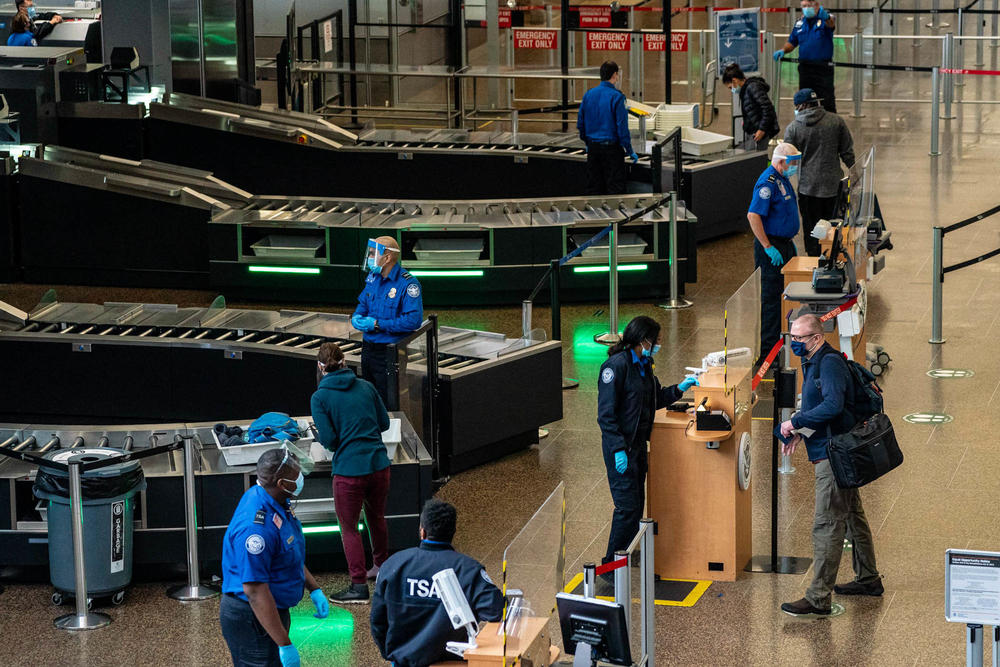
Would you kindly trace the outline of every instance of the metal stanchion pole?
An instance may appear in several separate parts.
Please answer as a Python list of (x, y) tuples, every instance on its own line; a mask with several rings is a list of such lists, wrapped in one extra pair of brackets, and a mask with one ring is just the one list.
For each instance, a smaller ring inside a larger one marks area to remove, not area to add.
[[(913, 32), (913, 36), (916, 37), (919, 35), (920, 21), (919, 14), (914, 13), (912, 16)], [(919, 11), (920, 5), (920, 0), (914, 0), (914, 9)], [(919, 44), (919, 40), (913, 40), (912, 45), (915, 49)]]
[(993, 640), (992, 663), (992, 667), (1000, 667), (1000, 626), (994, 626), (993, 631)]
[(645, 517), (640, 523), (644, 531), (641, 547), (641, 582), (640, 601), (642, 612), (642, 629), (641, 642), (642, 652), (646, 659), (646, 667), (655, 667), (655, 631), (654, 618), (655, 596), (654, 553), (654, 520)]
[[(881, 34), (881, 14), (879, 2), (876, 0), (873, 9), (873, 34)], [(872, 45), (872, 66), (877, 65), (877, 57), (879, 46), (882, 40), (873, 40)], [(872, 69), (869, 82), (869, 85), (874, 86), (878, 85), (878, 69)]]
[[(944, 115), (942, 117), (946, 119), (951, 119), (955, 118), (952, 107), (954, 91), (954, 76), (950, 73), (945, 73), (943, 81)], [(954, 42), (953, 33), (946, 33), (942, 48), (943, 48), (942, 60), (945, 64), (943, 69), (949, 70), (953, 68)]]
[(587, 598), (594, 598), (596, 594), (596, 584), (595, 563), (585, 563), (583, 567), (583, 596)]
[(70, 459), (69, 463), (69, 487), (72, 543), (73, 547), (75, 590), (75, 613), (64, 615), (55, 619), (54, 626), (60, 629), (73, 631), (92, 630), (111, 624), (111, 618), (105, 614), (87, 611), (89, 604), (87, 590), (85, 559), (83, 539), (83, 506), (80, 462)]
[(512, 109), (511, 114), (511, 143), (515, 146), (520, 147), (519, 138), (519, 118), (517, 109)]
[(522, 337), (526, 339), (529, 337), (531, 329), (532, 317), (532, 300), (524, 300), (522, 303)]
[[(992, 9), (992, 32), (995, 39), (1000, 34), (1000, 0), (993, 0)], [(998, 41), (994, 39), (991, 44), (992, 47), (997, 47)]]
[[(890, 7), (891, 11), (889, 18), (890, 33), (893, 37), (898, 36), (898, 17), (899, 15), (894, 12), (897, 8), (897, 0), (890, 0)], [(899, 40), (895, 39), (890, 39), (890, 55), (889, 62), (893, 63), (897, 62), (897, 44)]]
[(631, 600), (631, 568), (628, 560), (628, 553), (624, 551), (615, 551), (615, 560), (626, 559), (625, 565), (614, 570), (614, 601), (618, 604), (622, 605), (625, 610), (625, 618), (628, 637), (632, 637), (632, 622), (630, 610)]
[(968, 623), (967, 628), (966, 661), (967, 667), (983, 667), (983, 626), (979, 624)]
[[(958, 30), (957, 32), (958, 38), (956, 41), (953, 52), (956, 56), (953, 60), (953, 65), (954, 69), (964, 69), (964, 50), (965, 40), (962, 39), (964, 32), (964, 23), (963, 8), (959, 7), (958, 10), (957, 26)], [(964, 77), (962, 74), (956, 76), (955, 83), (956, 86), (965, 86)]]
[(984, 47), (985, 39), (980, 39), (984, 37), (985, 19), (985, 15), (974, 15), (976, 22), (976, 36), (980, 38), (976, 40), (976, 58), (975, 65), (978, 67), (983, 67), (985, 63), (984, 56)]
[(594, 337), (595, 342), (607, 345), (613, 345), (620, 340), (618, 321), (618, 250), (617, 246), (618, 240), (617, 222), (613, 222), (609, 234), (609, 308), (610, 324), (608, 333), (599, 334)]
[(934, 156), (940, 155), (939, 146), (939, 130), (940, 108), (940, 72), (937, 66), (932, 69), (932, 80), (931, 119), (930, 137), (931, 141), (931, 145), (929, 155)]
[(950, 24), (946, 22), (939, 22), (940, 0), (933, 0), (932, 7), (932, 17), (930, 22), (926, 24), (927, 27), (933, 29), (945, 29), (950, 27)]
[(168, 589), (167, 594), (171, 598), (184, 602), (198, 601), (213, 598), (219, 595), (219, 591), (211, 586), (202, 585), (200, 581), (200, 567), (198, 553), (195, 478), (194, 463), (196, 454), (193, 441), (193, 435), (181, 435), (184, 442), (184, 477), (185, 507), (185, 528), (187, 544), (188, 583), (184, 585), (178, 585)]
[[(853, 118), (861, 118), (865, 116), (861, 112), (861, 105), (863, 94), (863, 76), (864, 70), (860, 68), (854, 68), (853, 85), (854, 111), (852, 115)], [(853, 37), (852, 47), (853, 55), (852, 59), (855, 65), (859, 65), (863, 64), (863, 40), (860, 33), (855, 33)]]
[(678, 242), (677, 225), (677, 192), (671, 192), (669, 215), (669, 244), (668, 253), (669, 261), (670, 283), (669, 287), (670, 299), (664, 304), (659, 307), (668, 310), (688, 308), (693, 305), (690, 301), (679, 297), (679, 278), (677, 246)]
[(929, 343), (934, 344), (943, 344), (945, 340), (942, 334), (943, 260), (943, 229), (939, 226), (933, 227), (932, 268), (932, 331)]

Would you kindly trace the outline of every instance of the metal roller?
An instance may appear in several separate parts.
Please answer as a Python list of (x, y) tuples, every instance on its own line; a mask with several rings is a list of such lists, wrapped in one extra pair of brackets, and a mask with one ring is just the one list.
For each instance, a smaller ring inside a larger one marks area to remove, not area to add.
[(133, 436), (129, 435), (124, 438), (123, 442), (122, 447), (125, 451), (131, 451), (134, 444), (134, 440)]
[(207, 336), (210, 332), (210, 330), (205, 330), (200, 333), (194, 337), (194, 340), (200, 340)]
[(23, 451), (28, 448), (34, 446), (36, 442), (35, 436), (29, 436), (29, 437), (13, 448), (12, 451), (18, 452)]
[(168, 328), (167, 330), (161, 333), (158, 337), (161, 338), (169, 337), (174, 331), (174, 328)]
[(294, 336), (287, 339), (276, 343), (276, 345), (281, 346), (285, 346), (289, 345), (294, 342), (300, 340), (303, 336)]
[(110, 442), (109, 438), (107, 436), (103, 436), (99, 439), (97, 447), (105, 447), (109, 446)]
[(1, 443), (0, 444), (0, 448), (6, 448), (16, 443), (18, 439), (16, 434), (11, 436)]
[(73, 331), (76, 327), (76, 325), (71, 325), (59, 331), (60, 334), (64, 334), (73, 332)]
[(60, 440), (58, 436), (53, 436), (43, 447), (38, 450), (38, 454), (43, 454), (55, 448), (59, 448)]
[(74, 440), (70, 447), (71, 448), (78, 448), (84, 446), (85, 442), (84, 438), (81, 436), (77, 436)]

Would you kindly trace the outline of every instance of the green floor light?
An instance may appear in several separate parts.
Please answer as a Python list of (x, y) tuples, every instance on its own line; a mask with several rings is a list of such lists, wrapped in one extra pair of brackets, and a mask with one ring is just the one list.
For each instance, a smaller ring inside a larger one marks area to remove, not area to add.
[(249, 272), (254, 273), (296, 274), (319, 275), (321, 270), (317, 267), (290, 267), (252, 265), (248, 267)]

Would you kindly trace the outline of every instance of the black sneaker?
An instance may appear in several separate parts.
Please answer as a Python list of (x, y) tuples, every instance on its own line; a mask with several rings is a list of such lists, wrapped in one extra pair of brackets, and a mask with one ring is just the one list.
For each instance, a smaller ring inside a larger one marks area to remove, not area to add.
[(835, 585), (833, 591), (839, 595), (860, 595), (877, 597), (883, 595), (884, 591), (884, 587), (880, 578), (872, 582), (866, 584), (854, 581), (844, 584)]
[(831, 612), (831, 608), (822, 608), (814, 607), (807, 599), (803, 598), (797, 601), (788, 603), (783, 603), (780, 608), (784, 612), (793, 616), (816, 615), (829, 615)]
[(361, 604), (369, 602), (369, 590), (367, 584), (359, 584), (353, 583), (347, 588), (329, 596), (329, 600), (334, 603), (341, 604)]

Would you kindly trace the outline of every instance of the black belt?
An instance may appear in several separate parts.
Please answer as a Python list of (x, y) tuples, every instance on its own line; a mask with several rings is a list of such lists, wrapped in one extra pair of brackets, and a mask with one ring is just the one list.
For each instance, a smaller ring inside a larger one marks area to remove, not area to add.
[(787, 242), (792, 241), (792, 237), (785, 237), (775, 236), (768, 234), (766, 236), (770, 242)]
[(588, 145), (604, 146), (607, 147), (617, 146), (621, 145), (617, 142), (611, 141), (599, 141), (587, 140)]

